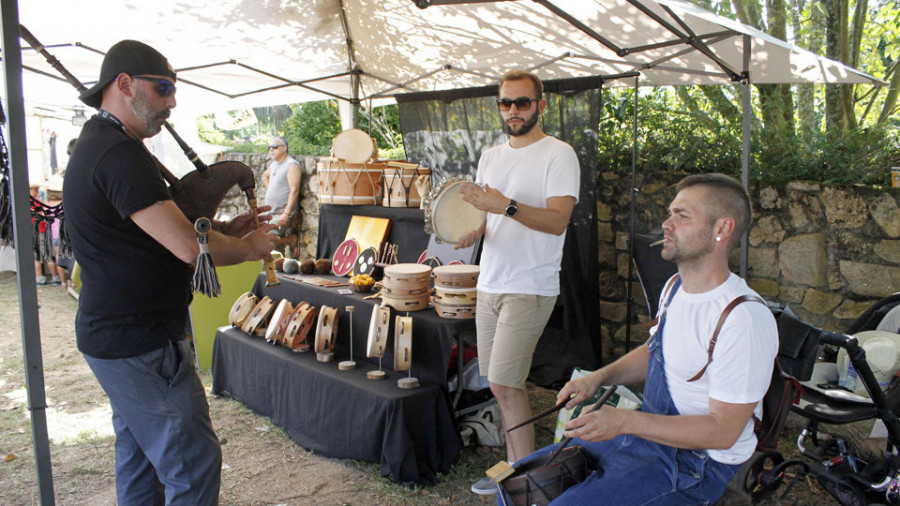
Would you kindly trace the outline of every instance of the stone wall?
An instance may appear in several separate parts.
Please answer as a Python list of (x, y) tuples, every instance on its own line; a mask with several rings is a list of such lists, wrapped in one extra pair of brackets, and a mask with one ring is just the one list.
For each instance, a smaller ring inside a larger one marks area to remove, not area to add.
[[(299, 259), (310, 257), (315, 258), (317, 240), (319, 211), (316, 166), (316, 156), (291, 155), (301, 164), (303, 170), (300, 200), (301, 213), (300, 252), (294, 252), (293, 256)], [(263, 184), (262, 176), (270, 159), (267, 154), (254, 154), (226, 153), (222, 159), (243, 162), (253, 170), (257, 182), (256, 186), (257, 204), (263, 206), (266, 188)], [(217, 218), (224, 219), (249, 211), (247, 200), (236, 186), (227, 195), (219, 209)]]
[[(859, 186), (836, 186), (794, 182), (782, 186), (756, 185), (751, 187), (754, 215), (749, 236), (748, 283), (766, 299), (788, 304), (803, 320), (831, 331), (842, 331), (867, 308), (881, 298), (900, 290), (900, 191)], [(599, 177), (598, 202), (601, 314), (603, 319), (604, 363), (620, 355), (624, 349), (628, 268), (628, 233), (631, 186), (631, 178), (603, 172)], [(635, 199), (635, 232), (642, 233), (659, 231), (667, 213), (667, 206), (676, 193), (674, 186), (683, 175), (655, 174), (651, 177), (637, 176)], [(640, 322), (647, 322), (648, 316), (640, 284), (633, 284), (634, 308)], [(648, 336), (647, 329), (632, 324), (631, 345), (644, 342)], [(739, 256), (736, 250), (731, 262), (735, 272), (739, 270)]]

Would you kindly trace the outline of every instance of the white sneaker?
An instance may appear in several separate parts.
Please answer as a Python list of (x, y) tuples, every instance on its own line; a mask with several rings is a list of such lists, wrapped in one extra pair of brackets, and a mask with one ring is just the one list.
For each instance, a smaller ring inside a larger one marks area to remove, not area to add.
[(491, 479), (487, 477), (484, 477), (473, 484), (470, 489), (474, 493), (480, 495), (492, 495), (497, 493), (497, 484)]

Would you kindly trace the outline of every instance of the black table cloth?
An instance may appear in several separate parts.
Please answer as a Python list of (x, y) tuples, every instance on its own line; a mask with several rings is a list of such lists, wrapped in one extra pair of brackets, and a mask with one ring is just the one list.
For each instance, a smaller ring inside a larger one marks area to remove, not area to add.
[(296, 353), (286, 348), (269, 344), (259, 337), (251, 337), (237, 328), (226, 326), (218, 330), (213, 351), (213, 393), (238, 398), (258, 414), (269, 417), (302, 447), (321, 455), (334, 458), (350, 458), (381, 463), (381, 474), (400, 482), (435, 483), (436, 473), (446, 473), (459, 457), (461, 442), (455, 427), (445, 388), (427, 382), (414, 389), (401, 389), (396, 385), (401, 373), (389, 372), (387, 379), (374, 381), (366, 379), (366, 373), (378, 367), (363, 361), (356, 370), (340, 371), (336, 362), (317, 362), (315, 352)]

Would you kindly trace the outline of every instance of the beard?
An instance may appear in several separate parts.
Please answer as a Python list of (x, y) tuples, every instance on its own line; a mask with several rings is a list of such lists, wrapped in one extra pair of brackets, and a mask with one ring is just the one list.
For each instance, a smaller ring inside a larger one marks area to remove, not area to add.
[(160, 132), (163, 124), (170, 114), (168, 107), (158, 111), (154, 110), (147, 96), (141, 89), (136, 89), (132, 103), (132, 109), (136, 117), (142, 126), (146, 137), (152, 137)]
[(661, 256), (664, 260), (675, 262), (680, 266), (694, 263), (708, 255), (713, 249), (713, 233), (711, 227), (708, 232), (704, 232), (701, 236), (685, 238), (683, 245), (673, 237), (670, 244), (664, 244)]
[[(504, 132), (511, 136), (521, 136), (526, 134), (532, 130), (537, 123), (539, 118), (537, 103), (532, 106), (533, 111), (531, 116), (525, 118), (513, 117), (507, 119), (503, 124), (503, 128)], [(509, 125), (508, 120), (514, 118), (521, 119), (523, 122), (517, 129)]]

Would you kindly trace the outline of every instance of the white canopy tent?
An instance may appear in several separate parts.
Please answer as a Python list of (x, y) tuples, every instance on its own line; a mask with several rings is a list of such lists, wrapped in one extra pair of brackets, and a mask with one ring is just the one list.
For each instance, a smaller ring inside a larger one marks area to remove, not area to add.
[[(638, 70), (640, 86), (741, 83), (744, 90), (744, 183), (749, 169), (750, 99), (748, 83), (881, 83), (875, 78), (679, 0), (415, 0), (424, 10), (409, 0), (284, 0), (279, 2), (159, 0), (155, 2), (131, 0), (32, 1), (0, 0), (3, 28), (3, 59), (17, 245), (30, 245), (26, 191), (27, 169), (24, 152), (24, 103), (73, 108), (80, 106), (74, 89), (36, 52), (26, 46), (19, 52), (18, 24), (26, 26), (83, 84), (90, 85), (98, 76), (103, 51), (122, 38), (139, 39), (164, 53), (179, 73), (179, 92), (175, 118), (224, 109), (301, 102), (331, 97), (357, 104), (411, 91), (430, 91), (490, 85), (506, 70), (526, 67), (546, 79), (615, 75)], [(29, 394), (42, 504), (53, 503), (52, 479), (46, 429), (35, 287), (26, 276), (18, 277)], [(17, 247), (18, 272), (28, 272), (30, 247)], [(610, 86), (632, 83), (611, 81)]]

